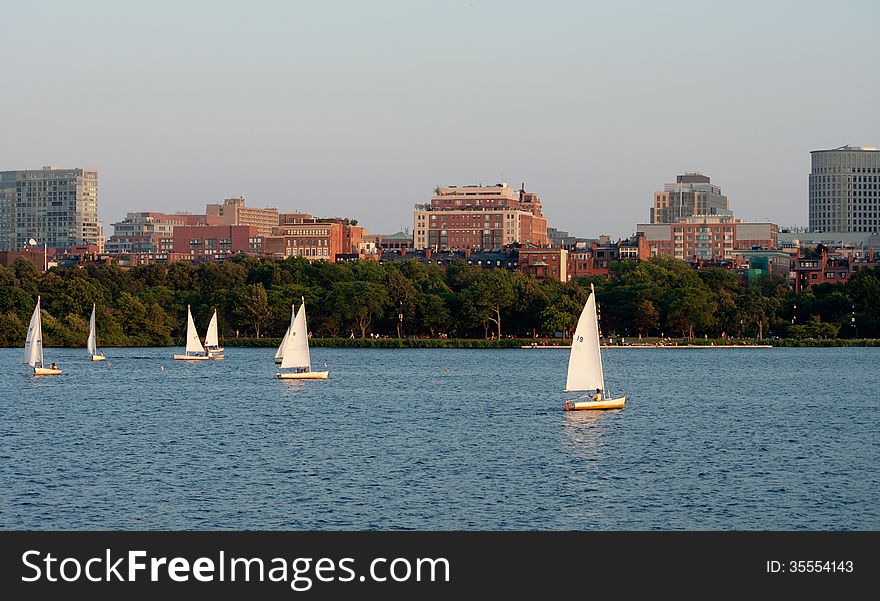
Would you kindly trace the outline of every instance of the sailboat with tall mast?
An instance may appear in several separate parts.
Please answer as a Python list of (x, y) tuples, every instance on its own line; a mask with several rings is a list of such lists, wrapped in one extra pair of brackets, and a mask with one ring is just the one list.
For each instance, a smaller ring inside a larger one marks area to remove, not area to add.
[(43, 344), (43, 339), (41, 321), (41, 300), (38, 295), (37, 303), (31, 318), (26, 336), (25, 351), (25, 358), (24, 362), (32, 367), (35, 376), (59, 375), (63, 372), (56, 367), (54, 363), (48, 368), (44, 367)]
[(91, 314), (89, 325), (89, 332), (86, 349), (91, 361), (100, 361), (107, 360), (102, 351), (100, 355), (97, 350), (96, 341), (96, 306), (93, 302), (93, 308)]
[(209, 323), (204, 346), (205, 350), (209, 356), (215, 359), (224, 359), (224, 350), (219, 344), (219, 340), (217, 320), (217, 310), (215, 309), (212, 317)]
[(289, 334), (286, 338), (282, 347), (282, 354), (281, 369), (292, 369), (293, 371), (276, 373), (276, 378), (281, 379), (327, 379), (330, 371), (311, 371), (311, 364), (304, 297), (302, 297), (302, 303), (298, 312), (294, 312), (294, 306), (292, 306), (291, 324), (289, 330)]
[(570, 353), (565, 391), (595, 391), (591, 396), (566, 401), (564, 411), (622, 409), (626, 400), (626, 395), (616, 398), (609, 394), (606, 387), (601, 353), (595, 292), (591, 283), (591, 291), (578, 322), (573, 338)]
[(192, 361), (209, 360), (213, 358), (207, 354), (202, 344), (192, 317), (190, 306), (188, 304), (187, 311), (186, 345), (185, 354), (173, 354), (173, 360), (188, 360)]

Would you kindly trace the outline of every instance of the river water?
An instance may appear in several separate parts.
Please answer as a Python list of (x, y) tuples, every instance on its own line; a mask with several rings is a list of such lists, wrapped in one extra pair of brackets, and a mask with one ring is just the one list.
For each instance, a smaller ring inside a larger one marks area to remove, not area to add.
[(568, 350), (312, 349), (314, 367), (329, 364), (329, 381), (281, 381), (274, 379), (273, 349), (228, 349), (224, 361), (185, 363), (170, 360), (175, 349), (110, 349), (107, 364), (89, 362), (83, 349), (46, 349), (46, 361), (58, 361), (64, 376), (31, 378), (21, 349), (0, 349), (0, 529), (344, 529), (497, 530), (501, 529), (602, 530), (875, 530), (880, 528), (880, 389), (875, 381), (880, 349), (609, 349), (604, 352), (608, 386), (629, 396), (622, 412), (562, 412)]

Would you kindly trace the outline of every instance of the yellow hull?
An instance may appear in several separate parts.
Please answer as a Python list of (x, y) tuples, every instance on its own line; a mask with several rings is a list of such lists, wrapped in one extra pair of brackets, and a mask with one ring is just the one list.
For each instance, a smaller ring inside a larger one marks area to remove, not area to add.
[(37, 376), (59, 375), (63, 373), (60, 369), (42, 368), (38, 368), (34, 367), (34, 375)]
[(211, 359), (218, 360), (224, 359), (224, 355), (222, 354), (214, 354), (210, 355), (210, 357)]
[(612, 399), (606, 399), (599, 401), (579, 401), (573, 400), (565, 402), (564, 411), (593, 410), (602, 410), (621, 409), (625, 406), (626, 396)]
[(209, 356), (196, 356), (180, 355), (176, 354), (172, 356), (174, 360), (199, 361), (205, 361), (213, 359)]
[(328, 379), (329, 371), (324, 371), (320, 372), (308, 372), (298, 373), (294, 372), (288, 373), (277, 373), (275, 378), (282, 379)]
[(91, 357), (91, 361), (95, 362), (96, 361), (103, 361), (107, 358), (101, 355), (92, 355)]

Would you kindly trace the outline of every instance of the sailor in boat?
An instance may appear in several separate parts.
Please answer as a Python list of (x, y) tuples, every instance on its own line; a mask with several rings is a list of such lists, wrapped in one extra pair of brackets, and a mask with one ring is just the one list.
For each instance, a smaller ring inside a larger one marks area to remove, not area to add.
[(602, 400), (602, 396), (601, 389), (597, 387), (595, 394), (591, 396), (592, 400), (597, 401), (598, 401)]
[(57, 364), (53, 362), (51, 365), (50, 369), (55, 370), (57, 370), (58, 369), (56, 365)]

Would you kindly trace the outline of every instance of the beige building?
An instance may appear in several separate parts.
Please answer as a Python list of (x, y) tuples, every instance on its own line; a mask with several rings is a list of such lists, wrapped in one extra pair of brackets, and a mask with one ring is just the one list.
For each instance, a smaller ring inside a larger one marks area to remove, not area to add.
[(720, 186), (711, 184), (710, 178), (700, 173), (690, 172), (678, 176), (675, 183), (665, 183), (663, 192), (655, 192), (653, 205), (650, 218), (650, 223), (675, 223), (690, 216), (709, 215), (730, 215), (727, 196), (722, 195)]
[(206, 204), (206, 216), (222, 216), (225, 225), (251, 225), (256, 226), (260, 236), (269, 236), (272, 232), (272, 228), (279, 226), (279, 214), (277, 208), (256, 208), (246, 207), (244, 197), (224, 199), (223, 204)]
[(91, 169), (64, 169), (48, 166), (40, 170), (0, 171), (0, 250), (20, 250), (33, 238), (41, 248), (45, 243), (49, 248), (66, 249), (74, 245), (91, 244), (98, 245), (100, 236), (97, 214), (98, 182), (98, 171)]
[(511, 188), (506, 182), (492, 186), (450, 186), (437, 188), (429, 203), (416, 205), (414, 216), (414, 248), (418, 250), (429, 248), (436, 250), (492, 250), (516, 243), (523, 245), (547, 246), (547, 219), (543, 216), (541, 203), (537, 194)]

